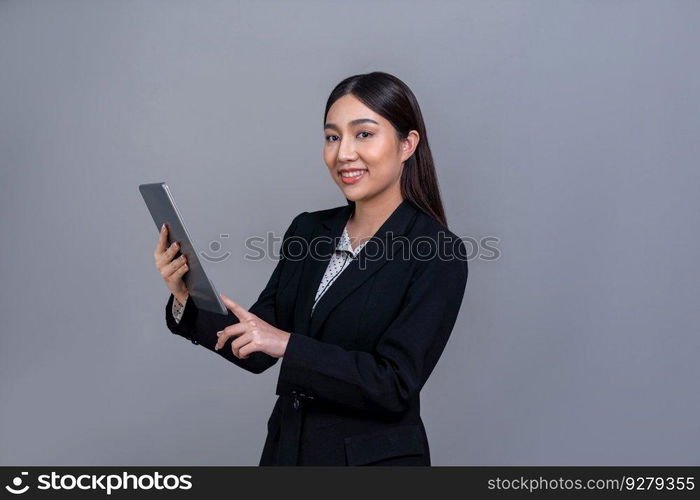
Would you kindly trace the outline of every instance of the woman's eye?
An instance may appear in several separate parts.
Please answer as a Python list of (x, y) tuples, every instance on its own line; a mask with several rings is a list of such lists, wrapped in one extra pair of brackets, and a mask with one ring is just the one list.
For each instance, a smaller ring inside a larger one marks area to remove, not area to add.
[[(338, 137), (334, 135), (326, 135), (325, 138), (326, 142), (337, 142), (334, 140), (329, 140), (332, 138)], [(363, 131), (363, 132), (358, 133), (358, 137), (359, 136), (363, 134), (367, 134), (367, 136), (361, 138), (367, 138), (370, 136), (375, 135), (372, 133), (367, 131)]]

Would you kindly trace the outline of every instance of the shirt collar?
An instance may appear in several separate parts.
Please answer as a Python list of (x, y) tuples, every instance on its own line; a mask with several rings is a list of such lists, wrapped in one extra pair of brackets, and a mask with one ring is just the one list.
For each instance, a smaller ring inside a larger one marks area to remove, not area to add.
[(367, 240), (359, 245), (357, 248), (353, 249), (350, 240), (349, 235), (346, 228), (344, 228), (342, 235), (336, 248), (337, 251), (346, 251), (350, 253), (355, 257), (356, 257), (369, 240)]

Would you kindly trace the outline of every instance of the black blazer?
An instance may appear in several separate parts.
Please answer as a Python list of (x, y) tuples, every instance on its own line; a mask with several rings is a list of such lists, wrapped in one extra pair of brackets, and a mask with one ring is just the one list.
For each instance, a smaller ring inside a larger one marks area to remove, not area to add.
[(431, 465), (428, 441), (420, 414), (419, 394), (444, 349), (457, 318), (467, 283), (468, 269), (464, 242), (437, 221), (404, 200), (320, 299), (312, 315), (311, 310), (315, 295), (332, 253), (352, 212), (352, 205), (296, 215), (283, 238), (281, 256), (264, 290), (249, 311), (291, 335), (283, 358), (275, 358), (259, 351), (239, 360), (231, 353), (231, 339), (218, 351), (214, 350), (218, 331), (239, 321), (231, 312), (226, 316), (197, 309), (192, 300), (187, 301), (180, 323), (175, 323), (171, 310), (173, 295), (166, 304), (166, 322), (169, 329), (252, 373), (260, 373), (282, 359), (276, 390), (278, 397), (267, 423), (268, 432), (259, 465)]

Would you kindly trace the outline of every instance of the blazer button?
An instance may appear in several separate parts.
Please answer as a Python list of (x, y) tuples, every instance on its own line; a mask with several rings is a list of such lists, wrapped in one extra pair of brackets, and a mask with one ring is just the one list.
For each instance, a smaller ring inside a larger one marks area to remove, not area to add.
[(298, 410), (300, 403), (299, 398), (295, 395), (293, 398), (293, 408), (296, 410)]
[(195, 339), (191, 339), (191, 342), (196, 345), (200, 343)]

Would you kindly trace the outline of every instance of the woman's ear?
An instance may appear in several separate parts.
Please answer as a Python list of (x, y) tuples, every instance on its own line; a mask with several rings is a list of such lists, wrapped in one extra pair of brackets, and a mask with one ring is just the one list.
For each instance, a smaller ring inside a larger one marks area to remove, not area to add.
[(401, 162), (405, 162), (412, 156), (416, 149), (420, 139), (418, 132), (414, 130), (411, 130), (405, 139), (401, 140)]

